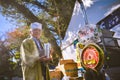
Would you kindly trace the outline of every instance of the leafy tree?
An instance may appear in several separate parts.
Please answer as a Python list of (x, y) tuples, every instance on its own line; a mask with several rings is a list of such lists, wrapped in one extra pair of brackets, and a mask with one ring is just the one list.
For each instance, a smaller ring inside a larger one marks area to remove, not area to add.
[[(12, 72), (16, 72), (19, 74), (13, 74), (16, 75), (21, 75), (20, 72), (20, 67), (19, 63), (20, 59), (19, 60), (20, 54), (20, 45), (23, 39), (24, 39), (29, 36), (28, 33), (30, 31), (28, 31), (30, 23), (35, 22), (41, 22), (43, 25), (43, 34), (42, 38), (46, 41), (44, 42), (49, 42), (51, 43), (53, 48), (54, 48), (54, 53), (53, 55), (54, 63), (51, 64), (53, 65), (57, 65), (57, 62), (58, 64), (60, 58), (62, 58), (62, 56), (59, 43), (60, 44), (59, 40), (63, 39), (65, 35), (66, 30), (68, 25), (75, 1), (75, 0), (70, 1), (68, 0), (0, 0), (0, 13), (4, 16), (12, 23), (18, 23), (15, 25), (20, 26), (22, 26), (15, 29), (15, 30), (11, 32), (7, 32), (7, 36), (6, 40), (7, 48), (9, 50), (7, 50), (9, 54), (12, 54), (12, 58), (10, 55), (9, 58), (10, 59), (16, 58), (17, 63), (11, 61), (12, 67), (11, 66)], [(21, 25), (26, 25), (24, 26)], [(8, 58), (7, 60), (9, 61)]]
[[(44, 32), (43, 31), (44, 36), (48, 39), (46, 40), (51, 43), (55, 51), (55, 55), (59, 57), (56, 58), (60, 58), (62, 57), (60, 48), (56, 41), (64, 38), (65, 32), (67, 28), (70, 18), (73, 8), (75, 1), (75, 0), (70, 1), (68, 0), (0, 0), (0, 2), (1, 10), (0, 8), (1, 13), (13, 22), (17, 22), (18, 24), (16, 25), (22, 25), (23, 23), (28, 25), (32, 22), (36, 22), (34, 21), (41, 22), (43, 25), (43, 30)], [(58, 18), (55, 20), (53, 19)]]
[[(8, 77), (6, 78), (11, 79), (12, 76), (14, 76), (14, 74), (13, 71), (14, 73), (14, 71), (13, 67), (15, 63), (12, 61), (11, 62), (11, 57), (14, 55), (10, 54), (9, 49), (6, 45), (7, 45), (6, 40), (2, 41), (4, 40), (0, 39), (0, 80), (1, 80), (2, 77)], [(12, 75), (11, 73), (12, 73), (13, 73)], [(3, 80), (3, 79), (2, 78), (2, 80)]]
[[(2, 77), (8, 77), (9, 79), (10, 80), (11, 77), (16, 76), (22, 76), (20, 62), (20, 47), (21, 43), (23, 40), (24, 39), (27, 37), (29, 33), (28, 34), (29, 30), (28, 32), (29, 29), (28, 28), (30, 27), (26, 26), (21, 26), (23, 27), (19, 27), (10, 32), (7, 32), (5, 36), (4, 34), (4, 40), (2, 40), (2, 36), (1, 35), (0, 42), (0, 71), (1, 69), (0, 74), (1, 75), (3, 75)], [(1, 77), (2, 76), (0, 76), (0, 80), (1, 80)]]
[[(64, 38), (65, 32), (67, 28), (73, 8), (75, 1), (76, 0), (69, 1), (71, 0), (0, 0), (0, 11), (4, 17), (5, 16), (11, 23), (18, 23), (15, 25), (19, 26), (23, 25), (27, 25), (27, 26), (31, 23), (36, 21), (37, 22), (41, 22), (43, 25), (43, 37), (42, 37), (46, 42), (50, 42), (51, 43), (54, 50), (53, 58), (55, 62), (54, 61), (53, 65), (57, 65), (58, 62), (61, 57), (62, 59), (62, 56), (59, 44), (61, 43), (56, 41), (58, 41)], [(7, 41), (6, 39), (7, 46), (9, 50), (8, 52), (13, 55), (11, 59), (14, 57), (18, 60), (18, 64), (16, 64), (11, 68), (17, 69), (17, 68), (19, 65), (19, 51), (20, 45), (23, 39), (29, 36), (27, 31), (29, 27), (27, 27), (23, 26), (23, 27), (16, 28), (14, 31), (10, 32), (7, 33)], [(13, 61), (12, 64), (14, 64)]]

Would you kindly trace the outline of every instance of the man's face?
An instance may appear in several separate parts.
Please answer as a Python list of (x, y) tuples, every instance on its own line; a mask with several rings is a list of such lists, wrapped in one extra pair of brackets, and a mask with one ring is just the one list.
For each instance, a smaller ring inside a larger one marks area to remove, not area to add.
[(40, 38), (41, 32), (41, 30), (36, 28), (37, 29), (32, 29), (31, 32), (31, 34), (33, 37)]

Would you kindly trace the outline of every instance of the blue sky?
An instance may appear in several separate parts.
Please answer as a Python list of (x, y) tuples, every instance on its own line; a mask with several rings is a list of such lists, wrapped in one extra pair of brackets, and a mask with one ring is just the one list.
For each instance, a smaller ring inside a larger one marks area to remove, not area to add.
[[(87, 11), (86, 9), (89, 23), (95, 24), (100, 20), (106, 16), (104, 14), (108, 12), (112, 7), (112, 4), (114, 4), (119, 0), (94, 0), (93, 5), (92, 3), (91, 7), (87, 8)], [(6, 19), (6, 18), (1, 15), (1, 12), (0, 15), (0, 33), (3, 32), (5, 32), (11, 30), (15, 28), (15, 24), (13, 24), (7, 20)], [(91, 1), (93, 0), (88, 0)], [(120, 4), (120, 3), (116, 3), (119, 4)]]
[[(74, 9), (73, 14), (71, 18), (71, 20), (69, 24), (68, 29), (67, 29), (65, 37), (62, 41), (63, 45), (62, 43), (62, 49), (66, 48), (66, 49), (62, 51), (63, 58), (66, 59), (72, 59), (76, 61), (76, 54), (74, 54), (75, 50), (73, 45), (70, 46), (71, 43), (78, 38), (78, 32), (80, 29), (83, 30), (83, 28), (85, 25), (84, 20), (81, 9), (78, 8), (80, 8), (77, 2), (76, 5)], [(95, 24), (105, 17), (105, 14), (111, 11), (111, 8), (113, 8), (113, 3), (115, 4), (114, 6), (118, 5), (118, 2), (116, 5), (115, 2), (119, 0), (93, 0), (95, 1), (91, 0), (84, 0), (84, 1), (88, 1), (88, 3), (86, 2), (86, 5), (88, 5), (88, 7), (86, 7), (86, 12), (89, 24)], [(81, 39), (81, 41), (87, 38), (88, 37), (83, 37), (79, 39)], [(119, 28), (119, 32), (120, 30), (120, 25), (118, 26)], [(88, 36), (89, 38), (89, 35)]]
[(0, 34), (2, 32), (3, 33), (7, 31), (11, 30), (15, 28), (15, 25), (14, 25), (10, 22), (7, 20), (6, 21), (6, 17), (2, 16), (1, 12), (0, 15)]
[[(84, 0), (87, 1), (89, 1), (85, 3), (85, 2), (84, 3), (86, 8), (86, 12), (88, 20), (88, 23), (91, 24), (95, 24), (105, 17), (106, 16), (105, 14), (112, 11), (110, 10), (114, 8), (115, 10), (115, 7), (119, 5), (120, 7), (120, 0), (118, 4), (118, 0), (93, 0), (95, 1), (91, 0)], [(78, 34), (75, 32), (79, 31), (79, 28), (85, 25), (85, 22), (83, 17), (82, 16), (81, 12), (82, 12), (79, 8), (79, 3), (78, 5), (73, 13), (74, 13), (72, 17), (67, 30), (69, 32), (66, 32), (65, 41), (69, 35), (70, 36), (71, 36), (72, 39), (74, 35), (75, 36)], [(115, 28), (117, 32), (118, 32), (117, 30), (119, 30), (120, 32), (120, 29), (117, 28), (117, 29), (115, 27), (114, 30), (115, 32)], [(120, 28), (120, 26), (118, 26), (119, 28)], [(76, 12), (76, 16), (75, 14)]]
[(92, 7), (90, 7), (86, 10), (88, 17), (89, 22), (92, 23), (96, 24), (97, 22), (105, 17), (105, 13), (106, 13), (113, 7), (112, 3), (113, 4), (117, 1), (119, 0), (97, 0), (93, 3), (94, 4), (90, 6)]

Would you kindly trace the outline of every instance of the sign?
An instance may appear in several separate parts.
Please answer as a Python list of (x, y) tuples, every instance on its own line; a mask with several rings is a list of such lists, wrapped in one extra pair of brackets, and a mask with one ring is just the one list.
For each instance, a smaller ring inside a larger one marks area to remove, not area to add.
[(116, 25), (120, 24), (120, 7), (117, 9), (109, 15), (97, 23), (97, 26), (98, 24), (101, 29), (105, 29), (109, 30), (116, 26)]
[(92, 43), (89, 44), (84, 47), (86, 48), (83, 48), (81, 55), (81, 63), (83, 67), (87, 69), (87, 68), (96, 69), (97, 70), (102, 68), (104, 61), (104, 53), (102, 49), (96, 44)]

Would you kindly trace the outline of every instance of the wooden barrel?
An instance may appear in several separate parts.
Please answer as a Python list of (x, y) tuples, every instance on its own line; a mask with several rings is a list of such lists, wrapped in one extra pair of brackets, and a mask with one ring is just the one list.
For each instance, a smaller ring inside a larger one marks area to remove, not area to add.
[(60, 65), (68, 63), (74, 63), (74, 60), (72, 59), (67, 59), (65, 60), (60, 60)]
[(77, 63), (68, 63), (64, 64), (64, 67), (66, 76), (74, 77), (78, 77), (78, 72)]
[(83, 50), (81, 54), (81, 62), (83, 67), (87, 69), (88, 68), (94, 69), (98, 70), (102, 68), (104, 61), (104, 53), (102, 49), (97, 45), (93, 43), (91, 43), (89, 44), (83, 48)]
[(50, 77), (51, 79), (60, 80), (62, 79), (63, 75), (62, 71), (58, 70), (51, 70), (49, 71), (50, 73)]

